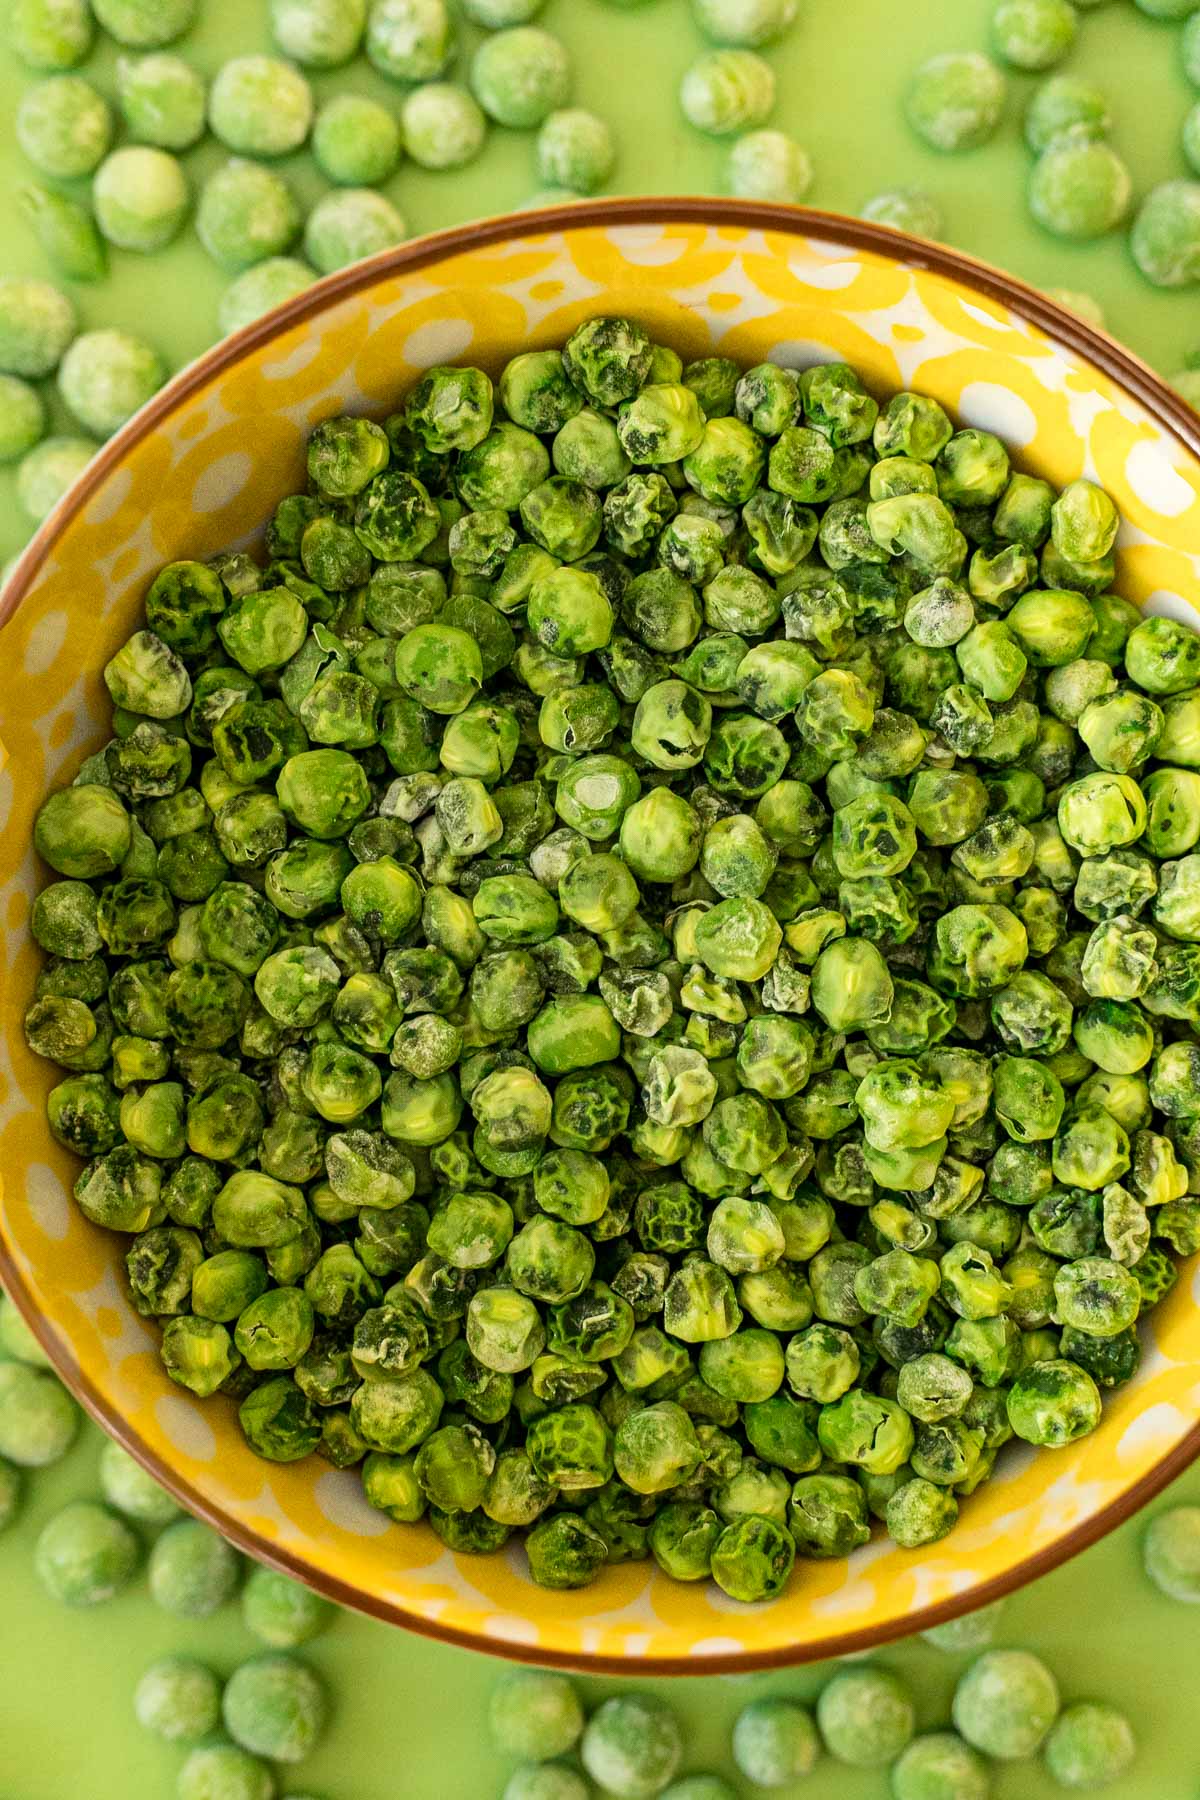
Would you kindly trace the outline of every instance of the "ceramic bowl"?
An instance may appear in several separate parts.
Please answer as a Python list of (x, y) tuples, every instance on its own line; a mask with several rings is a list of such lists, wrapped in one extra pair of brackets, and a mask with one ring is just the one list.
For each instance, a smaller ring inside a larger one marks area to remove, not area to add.
[(717, 350), (743, 362), (848, 359), (881, 391), (911, 386), (938, 397), (960, 422), (996, 430), (1028, 468), (1059, 484), (1085, 473), (1112, 492), (1124, 516), (1118, 588), (1137, 603), (1187, 617), (1200, 572), (1200, 428), (1194, 415), (1126, 352), (1006, 276), (938, 247), (833, 215), (710, 200), (601, 202), (495, 220), (421, 240), (334, 276), (202, 357), (110, 442), (40, 532), (4, 590), (0, 642), (0, 906), (4, 999), (0, 1067), (0, 1273), (83, 1404), (183, 1501), (246, 1549), (346, 1603), (428, 1634), (513, 1657), (623, 1671), (745, 1670), (858, 1650), (976, 1607), (1055, 1565), (1128, 1516), (1200, 1451), (1200, 1312), (1192, 1270), (1146, 1325), (1147, 1352), (1136, 1380), (1109, 1397), (1096, 1434), (1058, 1453), (1010, 1446), (948, 1540), (913, 1554), (879, 1538), (847, 1561), (800, 1562), (784, 1599), (747, 1609), (710, 1586), (675, 1585), (645, 1562), (612, 1568), (583, 1593), (546, 1593), (527, 1582), (519, 1545), (492, 1559), (451, 1555), (427, 1528), (394, 1526), (362, 1501), (358, 1479), (313, 1459), (288, 1467), (261, 1462), (244, 1445), (229, 1401), (198, 1402), (169, 1382), (156, 1355), (156, 1332), (133, 1313), (122, 1286), (121, 1243), (88, 1224), (71, 1203), (72, 1160), (52, 1143), (42, 1113), (54, 1072), (25, 1049), (20, 1022), (38, 961), (26, 923), (40, 875), (30, 844), (37, 803), (107, 736), (101, 666), (130, 631), (149, 578), (160, 564), (251, 541), (278, 496), (302, 483), (304, 436), (321, 418), (348, 409), (385, 414), (425, 365), (466, 358), (495, 372), (518, 349), (560, 344), (585, 317), (626, 312), (691, 358)]

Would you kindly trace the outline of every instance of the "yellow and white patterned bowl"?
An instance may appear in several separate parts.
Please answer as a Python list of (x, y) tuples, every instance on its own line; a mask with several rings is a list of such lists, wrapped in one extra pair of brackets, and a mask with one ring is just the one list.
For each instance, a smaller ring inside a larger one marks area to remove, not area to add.
[(1193, 1271), (1154, 1315), (1139, 1377), (1110, 1398), (1096, 1434), (1057, 1454), (1011, 1447), (948, 1541), (912, 1553), (878, 1540), (846, 1562), (799, 1563), (787, 1596), (773, 1605), (743, 1608), (711, 1587), (677, 1586), (643, 1563), (613, 1568), (584, 1593), (545, 1593), (526, 1582), (520, 1549), (488, 1559), (451, 1555), (425, 1527), (396, 1527), (363, 1503), (356, 1473), (263, 1463), (244, 1446), (229, 1402), (195, 1402), (161, 1371), (153, 1330), (132, 1312), (123, 1290), (119, 1242), (87, 1224), (70, 1202), (71, 1159), (53, 1144), (42, 1118), (52, 1070), (27, 1052), (20, 1023), (38, 960), (26, 923), (40, 878), (30, 833), (38, 800), (107, 735), (100, 668), (131, 629), (146, 585), (159, 564), (250, 541), (278, 496), (302, 482), (304, 436), (319, 419), (347, 408), (384, 413), (427, 364), (467, 358), (495, 371), (517, 349), (559, 344), (584, 317), (627, 312), (691, 357), (718, 350), (744, 362), (848, 359), (881, 391), (912, 385), (940, 399), (962, 422), (996, 430), (1029, 468), (1059, 484), (1085, 473), (1112, 492), (1124, 516), (1118, 588), (1136, 602), (1185, 616), (1200, 589), (1200, 435), (1194, 415), (1118, 347), (994, 270), (874, 226), (798, 210), (699, 200), (602, 202), (491, 222), (424, 240), (329, 279), (187, 369), (111, 443), (39, 533), (0, 602), (0, 781), (3, 1034), (0, 1043), (0, 1272), (80, 1399), (186, 1503), (246, 1548), (346, 1602), (436, 1636), (528, 1660), (649, 1671), (741, 1670), (861, 1649), (976, 1606), (1063, 1560), (1129, 1514), (1200, 1451), (1200, 1314)]

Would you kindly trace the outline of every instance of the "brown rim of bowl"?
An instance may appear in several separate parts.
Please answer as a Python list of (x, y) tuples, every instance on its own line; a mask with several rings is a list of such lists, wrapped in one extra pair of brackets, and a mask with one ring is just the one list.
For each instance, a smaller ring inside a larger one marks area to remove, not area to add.
[[(1003, 304), (1087, 358), (1130, 393), (1200, 459), (1200, 417), (1137, 356), (1023, 282), (973, 257), (881, 225), (826, 211), (713, 197), (649, 197), (584, 201), (485, 219), (429, 235), (333, 274), (212, 348), (183, 370), (99, 451), (81, 478), (29, 541), (0, 597), (0, 627), (10, 619), (28, 591), (39, 563), (126, 451), (157, 427), (175, 405), (270, 339), (393, 273), (406, 274), (449, 256), (563, 229), (620, 225), (691, 224), (753, 228), (820, 238), (946, 275)], [(1057, 1542), (974, 1591), (912, 1612), (890, 1624), (833, 1635), (818, 1648), (699, 1658), (588, 1656), (493, 1640), (426, 1618), (346, 1584), (230, 1519), (165, 1464), (98, 1392), (89, 1377), (45, 1327), (0, 1231), (0, 1278), (58, 1373), (89, 1414), (183, 1505), (256, 1560), (300, 1580), (342, 1606), (450, 1645), (519, 1662), (611, 1675), (680, 1676), (760, 1671), (837, 1658), (913, 1635), (1000, 1599), (1071, 1559), (1134, 1515), (1200, 1456), (1200, 1422), (1144, 1477)]]

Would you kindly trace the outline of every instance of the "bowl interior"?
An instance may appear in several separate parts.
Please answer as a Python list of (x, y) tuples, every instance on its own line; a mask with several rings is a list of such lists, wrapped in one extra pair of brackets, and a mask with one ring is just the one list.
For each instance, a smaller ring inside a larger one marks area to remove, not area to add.
[(585, 316), (627, 312), (690, 357), (718, 350), (743, 362), (848, 359), (880, 392), (911, 385), (939, 398), (960, 421), (998, 431), (1025, 467), (1060, 483), (1085, 473), (1109, 488), (1125, 516), (1118, 588), (1136, 602), (1193, 619), (1200, 559), (1200, 453), (1170, 401), (1131, 360), (1004, 278), (885, 232), (830, 218), (726, 204), (645, 202), (580, 208), (450, 233), (337, 277), (188, 370), (111, 448), (40, 536), (6, 598), (15, 609), (0, 639), (0, 883), (3, 1026), (0, 1042), (0, 1269), (80, 1396), (193, 1507), (250, 1548), (351, 1603), (425, 1631), (533, 1660), (696, 1669), (801, 1660), (864, 1646), (980, 1603), (1071, 1553), (1126, 1514), (1196, 1453), (1200, 1319), (1191, 1269), (1147, 1327), (1147, 1353), (1137, 1380), (1111, 1397), (1095, 1435), (1058, 1454), (1010, 1447), (947, 1541), (914, 1554), (877, 1541), (848, 1562), (800, 1563), (786, 1598), (770, 1606), (742, 1608), (711, 1587), (677, 1586), (643, 1563), (611, 1568), (584, 1594), (551, 1594), (528, 1584), (519, 1547), (490, 1559), (451, 1555), (425, 1527), (396, 1527), (364, 1504), (357, 1477), (312, 1460), (290, 1468), (263, 1463), (244, 1446), (230, 1402), (200, 1403), (169, 1383), (156, 1357), (156, 1332), (132, 1312), (122, 1288), (121, 1243), (87, 1224), (69, 1199), (77, 1165), (49, 1139), (42, 1106), (54, 1072), (26, 1050), (20, 1024), (39, 958), (26, 928), (40, 876), (29, 844), (38, 801), (107, 736), (101, 667), (128, 633), (148, 581), (160, 564), (250, 542), (278, 496), (301, 483), (306, 431), (343, 408), (384, 414), (425, 365), (474, 360), (494, 373), (516, 349), (559, 344)]

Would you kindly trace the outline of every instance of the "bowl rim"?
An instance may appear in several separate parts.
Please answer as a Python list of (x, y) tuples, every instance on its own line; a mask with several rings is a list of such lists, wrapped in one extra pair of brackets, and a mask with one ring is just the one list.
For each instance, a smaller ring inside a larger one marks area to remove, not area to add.
[[(1089, 360), (1165, 426), (1200, 460), (1200, 416), (1136, 354), (1015, 276), (971, 255), (881, 224), (827, 210), (719, 197), (669, 195), (585, 200), (481, 219), (420, 237), (337, 271), (213, 346), (181, 370), (105, 444), (22, 550), (0, 596), (0, 629), (12, 618), (30, 591), (41, 562), (122, 458), (183, 401), (272, 339), (391, 275), (407, 275), (458, 254), (574, 228), (684, 224), (752, 229), (818, 238), (852, 250), (872, 252), (957, 281), (1000, 303)], [(87, 1413), (180, 1503), (255, 1560), (304, 1583), (343, 1607), (449, 1645), (511, 1661), (599, 1674), (657, 1676), (751, 1673), (861, 1653), (923, 1631), (1002, 1599), (1076, 1556), (1133, 1516), (1200, 1456), (1200, 1421), (1143, 1477), (1048, 1547), (968, 1593), (922, 1607), (890, 1623), (835, 1633), (818, 1648), (684, 1657), (587, 1655), (479, 1636), (360, 1589), (264, 1538), (208, 1500), (144, 1443), (133, 1425), (111, 1407), (63, 1341), (46, 1327), (0, 1230), (0, 1280), (56, 1371)]]

